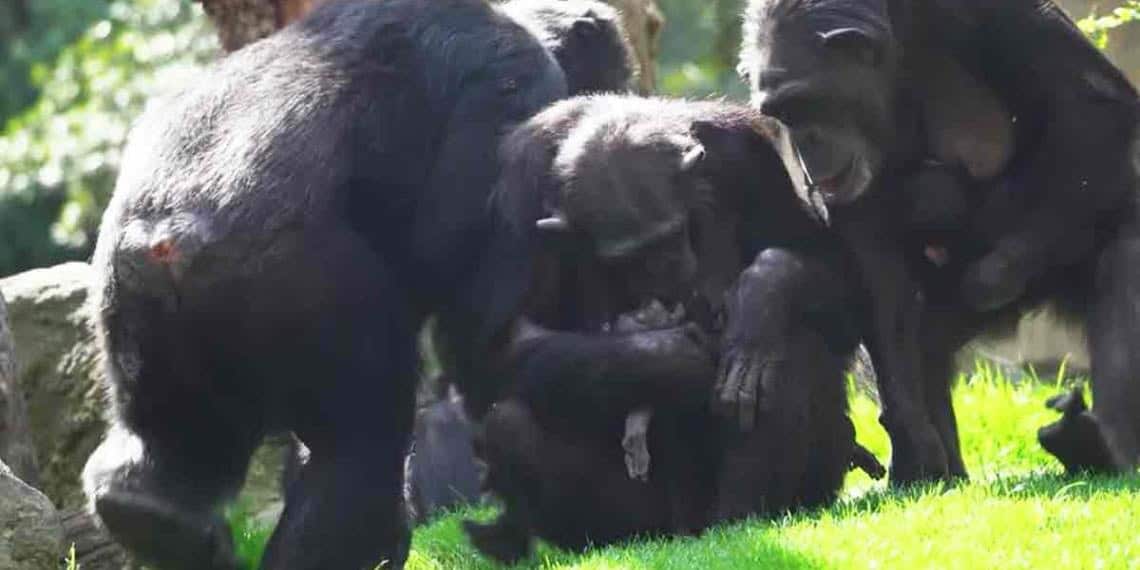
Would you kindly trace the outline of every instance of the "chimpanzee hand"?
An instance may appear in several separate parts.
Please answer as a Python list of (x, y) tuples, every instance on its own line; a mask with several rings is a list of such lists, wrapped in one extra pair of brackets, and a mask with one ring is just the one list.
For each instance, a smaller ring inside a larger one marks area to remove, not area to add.
[[(670, 312), (659, 300), (653, 300), (634, 311), (622, 314), (616, 320), (612, 330), (618, 333), (646, 333), (650, 331), (660, 331), (666, 334), (672, 334), (667, 329), (679, 330), (688, 337), (695, 339), (702, 347), (707, 341), (699, 328), (693, 325), (679, 327), (685, 318), (684, 308), (680, 305)], [(631, 479), (647, 482), (651, 461), (651, 457), (648, 448), (648, 431), (653, 412), (651, 408), (645, 407), (630, 412), (626, 419), (622, 442), (628, 474)], [(664, 347), (672, 346), (672, 341), (662, 341)], [(683, 357), (687, 352), (678, 352), (674, 357)]]
[(1025, 276), (1015, 269), (1014, 264), (1001, 251), (993, 251), (974, 263), (966, 270), (961, 286), (963, 298), (968, 305), (979, 311), (988, 311), (998, 309), (1014, 301), (1022, 295), (1026, 285)]
[(775, 373), (776, 365), (783, 357), (781, 344), (786, 335), (785, 300), (775, 293), (770, 280), (762, 272), (745, 271), (726, 295), (725, 310), (726, 321), (718, 373), (713, 387), (712, 404), (714, 413), (737, 422), (741, 431), (749, 431), (754, 427), (758, 410), (763, 407), (763, 387), (772, 384), (775, 379), (767, 376)]

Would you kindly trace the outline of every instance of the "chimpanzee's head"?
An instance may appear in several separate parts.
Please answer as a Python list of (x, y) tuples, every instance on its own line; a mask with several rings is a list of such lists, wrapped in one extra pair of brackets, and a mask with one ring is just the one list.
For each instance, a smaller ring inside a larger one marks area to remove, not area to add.
[(848, 203), (863, 194), (882, 168), (894, 130), (893, 102), (898, 50), (888, 14), (887, 0), (752, 0), (746, 14), (740, 70), (750, 85), (753, 105), (782, 124), (780, 149), (789, 170), (805, 177), (796, 183), (813, 186), (828, 204)]
[(547, 204), (553, 215), (537, 223), (541, 231), (573, 230), (588, 238), (593, 255), (609, 268), (628, 296), (635, 300), (683, 301), (693, 293), (699, 269), (695, 246), (701, 238), (694, 214), (713, 205), (714, 186), (724, 179), (747, 179), (745, 166), (756, 161), (755, 149), (762, 146), (771, 155), (771, 147), (757, 122), (763, 118), (749, 110), (728, 110), (724, 106), (669, 102), (652, 99), (606, 98), (613, 106), (598, 105), (600, 112), (585, 115), (564, 140), (554, 160), (553, 170), (560, 187), (557, 204)]
[[(604, 111), (586, 116), (564, 140), (554, 162), (554, 172), (561, 185), (559, 203), (549, 207), (555, 214), (537, 224), (542, 231), (563, 231), (571, 228), (589, 239), (593, 253), (624, 285), (628, 294), (637, 299), (679, 300), (690, 291), (698, 269), (690, 234), (690, 211), (702, 202), (710, 189), (696, 167), (704, 158), (705, 148), (688, 130), (640, 113), (631, 113), (619, 107), (612, 112)], [(657, 102), (646, 100), (647, 107), (659, 106)]]

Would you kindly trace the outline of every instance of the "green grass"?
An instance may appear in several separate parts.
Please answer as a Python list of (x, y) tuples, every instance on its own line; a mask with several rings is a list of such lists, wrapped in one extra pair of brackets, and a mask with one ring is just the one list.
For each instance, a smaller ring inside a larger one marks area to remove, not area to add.
[[(1042, 403), (1059, 389), (1054, 382), (1010, 383), (992, 368), (981, 366), (955, 390), (955, 403), (971, 482), (950, 488), (939, 486), (895, 492), (857, 472), (849, 476), (842, 501), (829, 509), (715, 528), (700, 538), (641, 541), (574, 554), (541, 545), (534, 558), (516, 568), (599, 570), (687, 569), (907, 568), (969, 569), (1004, 568), (1140, 568), (1140, 478), (1064, 478), (1060, 466), (1039, 448), (1035, 440), (1036, 428), (1056, 417)], [(490, 518), (495, 511), (483, 507), (445, 517), (415, 531), (408, 570), (484, 569), (501, 568), (478, 556), (465, 539), (458, 524), (463, 517)], [(885, 461), (889, 458), (889, 442), (877, 422), (878, 410), (868, 397), (854, 396), (851, 409), (860, 441)], [(265, 533), (247, 527), (245, 540), (239, 537), (239, 550), (255, 557)]]

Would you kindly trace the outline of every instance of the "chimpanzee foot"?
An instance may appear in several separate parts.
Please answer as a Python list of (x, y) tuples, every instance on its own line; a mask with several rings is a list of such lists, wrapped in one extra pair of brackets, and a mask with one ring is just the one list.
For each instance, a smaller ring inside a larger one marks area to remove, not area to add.
[(949, 483), (955, 480), (950, 471), (946, 451), (932, 426), (927, 426), (927, 429), (917, 428), (902, 434), (891, 434), (892, 456), (889, 473), (890, 485), (898, 487), (940, 481)]
[(1051, 398), (1046, 402), (1046, 406), (1062, 413), (1062, 417), (1057, 421), (1038, 429), (1038, 439), (1043, 448), (1057, 458), (1065, 466), (1067, 473), (1074, 474), (1084, 472), (1115, 472), (1121, 468), (1114, 456), (1096, 418), (1089, 411), (1085, 403), (1082, 388), (1075, 388), (1069, 392)]
[(651, 459), (648, 447), (648, 431), (653, 412), (648, 407), (631, 412), (626, 418), (624, 435), (622, 441), (622, 445), (625, 452), (625, 462), (630, 479), (641, 481), (648, 481)]
[(886, 474), (886, 469), (879, 461), (874, 454), (864, 447), (856, 443), (854, 447), (851, 462), (851, 469), (860, 469), (873, 479), (878, 480), (883, 478)]
[(154, 496), (130, 492), (109, 492), (96, 499), (96, 511), (114, 539), (143, 560), (165, 570), (235, 570), (239, 567), (233, 551), (229, 525), (219, 516), (198, 517), (177, 511), (175, 507)]
[(471, 521), (463, 521), (463, 527), (471, 542), (482, 554), (504, 564), (511, 564), (519, 561), (529, 556), (532, 544), (528, 533), (515, 528), (511, 525), (499, 522), (484, 524)]

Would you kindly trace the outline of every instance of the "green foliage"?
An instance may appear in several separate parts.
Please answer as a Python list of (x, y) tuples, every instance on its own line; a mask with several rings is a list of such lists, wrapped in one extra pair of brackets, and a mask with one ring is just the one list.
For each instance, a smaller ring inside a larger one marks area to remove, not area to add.
[(739, 40), (740, 16), (743, 6), (743, 0), (716, 0), (697, 2), (690, 0), (657, 0), (666, 18), (660, 53), (658, 89), (668, 95), (698, 97), (716, 94), (740, 99), (745, 96), (746, 91), (735, 73)]
[(260, 522), (250, 511), (247, 504), (237, 504), (230, 507), (227, 512), (227, 517), (234, 540), (234, 552), (243, 570), (255, 570), (259, 568), (263, 551), (272, 531), (271, 527)]
[(0, 128), (13, 115), (35, 102), (39, 94), (38, 87), (32, 79), (34, 75), (44, 73), (46, 64), (54, 61), (60, 50), (66, 47), (94, 21), (106, 13), (108, 2), (104, 0), (9, 0), (0, 3), (0, 77), (4, 78), (4, 89), (0, 89)]
[[(197, 6), (186, 0), (118, 0), (109, 5), (106, 17), (92, 24), (76, 41), (62, 50), (52, 64), (38, 67), (34, 79), (42, 94), (36, 104), (8, 122), (0, 137), (0, 219), (28, 209), (29, 204), (48, 199), (58, 203), (57, 210), (32, 209), (36, 222), (50, 210), (52, 221), (49, 240), (26, 251), (6, 242), (0, 243), (0, 274), (49, 261), (63, 253), (81, 254), (89, 248), (102, 210), (110, 195), (118, 169), (122, 145), (131, 122), (150, 98), (187, 80), (217, 53), (213, 32)], [(37, 231), (16, 242), (36, 241)]]
[(1077, 22), (1078, 26), (1093, 42), (1099, 49), (1106, 49), (1109, 41), (1109, 32), (1121, 26), (1140, 18), (1140, 0), (1125, 0), (1123, 4), (1111, 10), (1108, 15), (1098, 16), (1095, 9), (1086, 17)]

